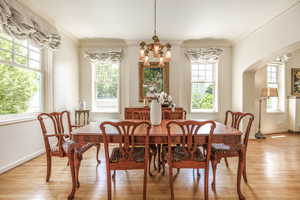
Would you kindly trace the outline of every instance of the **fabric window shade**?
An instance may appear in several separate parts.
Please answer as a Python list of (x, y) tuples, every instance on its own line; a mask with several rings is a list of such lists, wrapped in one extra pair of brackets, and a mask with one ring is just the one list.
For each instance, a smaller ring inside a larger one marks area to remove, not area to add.
[(120, 63), (122, 55), (122, 49), (120, 48), (112, 48), (114, 49), (108, 48), (99, 48), (95, 49), (91, 49), (85, 50), (84, 55), (91, 63)]
[(16, 0), (0, 0), (0, 29), (7, 34), (19, 40), (24, 40), (29, 39), (32, 44), (40, 48), (44, 48), (44, 47), (52, 49), (57, 49), (61, 43), (61, 37), (58, 33), (55, 27), (51, 26), (48, 22), (41, 18), (33, 14), (34, 13), (21, 4)]
[(212, 47), (208, 48), (190, 48), (186, 49), (185, 54), (191, 62), (196, 62), (211, 61), (209, 62), (217, 61), (219, 58), (223, 53), (223, 49), (219, 48), (215, 48)]

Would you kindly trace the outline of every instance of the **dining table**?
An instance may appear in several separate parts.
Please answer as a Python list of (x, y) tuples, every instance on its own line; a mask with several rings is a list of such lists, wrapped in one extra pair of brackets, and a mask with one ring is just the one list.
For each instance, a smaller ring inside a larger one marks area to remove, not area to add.
[[(102, 122), (107, 121), (112, 121), (116, 122), (121, 120), (100, 120), (95, 122), (91, 122), (90, 124), (72, 131), (71, 136), (73, 142), (70, 146), (67, 153), (68, 157), (72, 180), (72, 189), (67, 199), (73, 199), (77, 188), (76, 174), (75, 169), (77, 163), (74, 158), (76, 149), (78, 146), (83, 145), (89, 143), (103, 143), (103, 137), (101, 131), (99, 127)], [(223, 143), (230, 146), (234, 146), (240, 144), (242, 139), (242, 132), (234, 128), (227, 126), (222, 123), (216, 121), (216, 127), (213, 134), (213, 143)], [(150, 130), (149, 137), (149, 144), (168, 144), (168, 136), (166, 124), (171, 120), (162, 120), (159, 125), (152, 125)], [(237, 174), (237, 190), (238, 196), (240, 200), (244, 200), (245, 198), (241, 191), (241, 179), (243, 171), (245, 164), (245, 153), (241, 152), (240, 151), (239, 158)], [(207, 142), (208, 136), (211, 126), (207, 125), (200, 128), (195, 138), (198, 144), (205, 143)], [(112, 127), (107, 127), (106, 131), (107, 136), (110, 143), (119, 143), (122, 137), (117, 130)], [(134, 135), (135, 143), (138, 144), (144, 144), (145, 142), (146, 126), (139, 126), (136, 130)], [(182, 131), (179, 127), (172, 129), (171, 136), (174, 143), (180, 143), (183, 136)], [(206, 120), (200, 119), (198, 121), (204, 121)], [(127, 120), (130, 121), (139, 121), (137, 120)]]

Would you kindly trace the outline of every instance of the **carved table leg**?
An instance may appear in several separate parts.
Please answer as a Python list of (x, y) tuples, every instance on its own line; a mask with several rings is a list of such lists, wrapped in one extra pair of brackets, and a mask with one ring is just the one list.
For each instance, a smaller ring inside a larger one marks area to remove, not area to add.
[(75, 164), (74, 160), (75, 152), (75, 145), (70, 145), (70, 147), (67, 154), (68, 156), (70, 169), (72, 181), (72, 190), (68, 197), (68, 200), (72, 200), (74, 197), (76, 191), (77, 183), (76, 177), (75, 174)]
[(237, 191), (239, 196), (239, 200), (245, 200), (245, 198), (241, 191), (241, 180), (244, 168), (245, 162), (245, 156), (244, 158), (245, 154), (243, 149), (242, 149), (239, 154), (238, 172), (237, 179)]

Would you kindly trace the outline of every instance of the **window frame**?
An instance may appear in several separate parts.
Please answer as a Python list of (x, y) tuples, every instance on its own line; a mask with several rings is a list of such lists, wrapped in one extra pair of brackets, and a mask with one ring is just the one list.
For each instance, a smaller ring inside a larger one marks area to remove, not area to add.
[[(9, 118), (7, 119), (0, 119), (0, 125), (4, 125), (17, 123), (22, 122), (31, 121), (36, 119), (37, 114), (43, 112), (45, 108), (45, 96), (44, 98), (45, 90), (45, 73), (44, 60), (45, 50), (39, 49), (41, 50), (37, 51), (31, 47), (29, 40), (18, 40), (4, 33), (1, 34), (3, 34), (10, 38), (10, 39), (7, 38), (0, 35), (0, 39), (10, 42), (11, 42), (12, 48), (11, 46), (11, 51), (0, 47), (0, 51), (7, 52), (11, 54), (11, 61), (0, 60), (0, 64), (7, 65), (11, 67), (19, 68), (39, 73), (40, 79), (40, 90), (39, 107), (39, 111), (35, 112), (28, 112), (13, 114), (5, 114)], [(27, 52), (26, 56), (16, 53), (15, 47), (16, 45), (20, 46), (22, 48), (26, 48)], [(18, 64), (20, 63), (15, 62), (15, 56), (19, 56), (27, 59), (27, 61), (26, 65)], [(39, 60), (33, 59), (29, 56), (31, 51), (40, 55), (40, 59)], [(30, 62), (31, 60), (39, 63), (41, 65), (40, 66), (37, 70), (37, 68), (30, 67)], [(22, 41), (26, 41), (26, 46), (22, 42)]]
[[(215, 113), (217, 113), (219, 109), (218, 98), (218, 64), (219, 64), (218, 60), (214, 61), (204, 60), (200, 61), (192, 61), (190, 64), (191, 73), (190, 71), (191, 79), (190, 86), (191, 90), (190, 103), (190, 107), (191, 113), (202, 113), (202, 114), (206, 113), (210, 114)], [(193, 87), (193, 83), (213, 83), (214, 86), (213, 91), (213, 109), (210, 110), (206, 109), (193, 109), (192, 101), (193, 93), (192, 89)], [(198, 64), (198, 65), (202, 64), (206, 65), (207, 64), (211, 64), (213, 65), (212, 70), (212, 82), (206, 81), (193, 81), (193, 66), (194, 64)]]
[[(91, 82), (92, 86), (92, 101), (91, 112), (95, 113), (108, 114), (120, 114), (121, 112), (121, 75), (121, 62), (116, 62), (115, 64), (119, 65), (118, 66), (118, 79), (117, 84), (118, 82), (117, 100), (118, 104), (117, 109), (117, 111), (101, 111), (96, 108), (98, 106), (94, 105), (96, 104), (96, 65), (102, 63), (91, 63), (91, 67), (92, 69), (91, 74), (92, 72), (92, 78)], [(109, 64), (113, 64), (115, 63), (108, 62)]]

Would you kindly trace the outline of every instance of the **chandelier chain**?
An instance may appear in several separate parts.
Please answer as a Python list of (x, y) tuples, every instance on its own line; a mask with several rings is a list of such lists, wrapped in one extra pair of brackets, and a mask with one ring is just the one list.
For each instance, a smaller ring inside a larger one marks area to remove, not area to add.
[(157, 7), (156, 4), (156, 0), (154, 0), (154, 35), (158, 34), (157, 33), (157, 15), (156, 17), (157, 13), (156, 11)]

